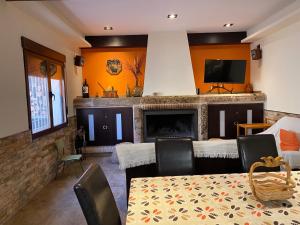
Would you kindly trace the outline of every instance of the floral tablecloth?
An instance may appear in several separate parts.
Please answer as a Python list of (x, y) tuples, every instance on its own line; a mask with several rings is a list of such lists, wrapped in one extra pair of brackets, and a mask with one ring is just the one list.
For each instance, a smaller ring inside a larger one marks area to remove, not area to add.
[(259, 202), (253, 196), (248, 181), (248, 174), (242, 174), (203, 175), (191, 176), (163, 177), (143, 178), (133, 178), (131, 182), (126, 225), (144, 224), (171, 225), (179, 224), (182, 225), (202, 225), (207, 224), (212, 225), (216, 224), (223, 225), (231, 224), (236, 225), (300, 225), (300, 172), (292, 172), (293, 178), (297, 185), (295, 190), (299, 191), (292, 198), (286, 201), (275, 201), (264, 203)]

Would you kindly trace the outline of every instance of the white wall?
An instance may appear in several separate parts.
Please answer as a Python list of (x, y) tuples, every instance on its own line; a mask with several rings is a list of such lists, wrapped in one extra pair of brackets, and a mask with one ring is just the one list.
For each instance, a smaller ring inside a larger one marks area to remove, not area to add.
[(73, 108), (72, 104), (74, 97), (81, 95), (81, 89), (82, 77), (80, 68), (77, 71), (73, 65), (73, 58), (76, 53), (79, 53), (79, 49), (71, 43), (73, 43), (67, 36), (42, 22), (37, 18), (32, 17), (22, 10), (21, 4), (31, 4), (33, 5), (41, 3), (34, 2), (18, 3), (10, 3), (0, 0), (0, 69), (0, 138), (8, 136), (23, 131), (28, 130), (28, 121), (26, 97), (23, 56), (20, 36), (24, 36), (32, 40), (59, 52), (66, 55), (66, 67), (67, 93), (69, 112), (69, 116), (73, 114)]
[(263, 56), (261, 60), (251, 62), (251, 77), (254, 88), (254, 90), (259, 90), (267, 94), (266, 109), (271, 110), (300, 114), (300, 20), (296, 23), (294, 23), (261, 39), (252, 44), (252, 48), (256, 47), (256, 45), (260, 44), (263, 52)]
[(196, 94), (194, 77), (193, 72), (188, 41), (186, 31), (172, 31), (170, 32), (160, 32), (150, 33), (148, 36), (147, 55), (146, 62), (144, 86), (144, 91), (143, 96), (152, 95), (156, 92), (160, 95), (168, 96), (177, 95), (194, 95)]

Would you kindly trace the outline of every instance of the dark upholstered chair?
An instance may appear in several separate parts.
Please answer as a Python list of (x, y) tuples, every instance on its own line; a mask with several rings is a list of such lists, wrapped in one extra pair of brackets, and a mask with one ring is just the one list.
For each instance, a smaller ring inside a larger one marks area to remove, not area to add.
[(194, 157), (193, 144), (191, 138), (157, 138), (155, 143), (156, 161), (158, 173), (159, 176), (168, 176), (189, 175), (194, 175)]
[(86, 219), (88, 225), (121, 225), (120, 217), (114, 198), (107, 180), (104, 174), (99, 165), (92, 164), (87, 170), (81, 177), (78, 182), (74, 186), (74, 190), (78, 199), (84, 215)]
[[(263, 134), (259, 135), (241, 136), (237, 138), (237, 142), (239, 157), (241, 159), (242, 165), (244, 172), (249, 172), (250, 168), (253, 163), (257, 161), (261, 161), (260, 158), (264, 156), (270, 156), (277, 157), (278, 153), (274, 136), (271, 134)], [(266, 172), (271, 171), (279, 171), (280, 167), (276, 167), (274, 168), (258, 168), (254, 171)]]

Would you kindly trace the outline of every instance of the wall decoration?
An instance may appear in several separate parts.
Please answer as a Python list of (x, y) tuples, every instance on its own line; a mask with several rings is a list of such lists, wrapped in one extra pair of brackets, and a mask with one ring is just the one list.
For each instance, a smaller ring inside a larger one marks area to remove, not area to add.
[(143, 65), (145, 60), (145, 56), (143, 55), (141, 56), (135, 56), (132, 63), (127, 62), (127, 69), (134, 75), (135, 79), (135, 87), (134, 87), (132, 95), (135, 97), (141, 97), (143, 92), (143, 88), (139, 86), (139, 77), (142, 73), (141, 72), (142, 65)]
[(110, 59), (112, 60), (107, 60), (106, 66), (106, 70), (109, 74), (114, 75), (118, 75), (122, 70), (122, 64), (120, 60), (118, 59)]
[(100, 86), (103, 91), (103, 96), (101, 97), (106, 98), (118, 98), (117, 90), (115, 90), (113, 86), (109, 87), (105, 89), (99, 82), (96, 83)]
[[(89, 92), (90, 96), (96, 96), (96, 92), (98, 92), (100, 98), (103, 96), (103, 92), (97, 83), (98, 80), (105, 89), (110, 86), (114, 86), (114, 89), (118, 91), (118, 95), (124, 97), (126, 96), (126, 91), (127, 87), (126, 84), (128, 84), (132, 97), (133, 90), (135, 86), (136, 81), (134, 76), (131, 71), (127, 70), (127, 62), (131, 63), (136, 55), (146, 55), (146, 48), (114, 48), (106, 49), (108, 48), (92, 49), (82, 49), (82, 55), (85, 59), (85, 64), (82, 68), (82, 72), (83, 78), (91, 81), (89, 84)], [(111, 75), (107, 72), (106, 68), (107, 60), (111, 59), (118, 59), (122, 64), (122, 71), (117, 75)], [(138, 79), (139, 86), (143, 87), (144, 81), (145, 62), (141, 69), (141, 74)]]
[(50, 74), (50, 76), (54, 76), (56, 74), (57, 70), (57, 65), (51, 63), (49, 66)]
[[(48, 65), (46, 60), (45, 60), (41, 62), (40, 65), (40, 72), (44, 75), (48, 74), (47, 73), (47, 67)], [(57, 66), (55, 64), (51, 63), (49, 64), (49, 68), (50, 76), (51, 76), (55, 75), (57, 71)]]
[(44, 75), (48, 74), (47, 73), (47, 61), (45, 60), (41, 62), (40, 65), (40, 72)]

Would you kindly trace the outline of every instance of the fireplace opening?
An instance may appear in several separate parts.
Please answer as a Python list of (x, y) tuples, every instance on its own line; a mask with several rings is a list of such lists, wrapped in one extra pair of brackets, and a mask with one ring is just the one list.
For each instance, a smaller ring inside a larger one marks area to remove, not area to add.
[(143, 115), (144, 138), (144, 142), (154, 142), (156, 137), (189, 137), (194, 140), (198, 140), (198, 114), (197, 109), (191, 109), (187, 110), (184, 109), (180, 110), (144, 110)]

